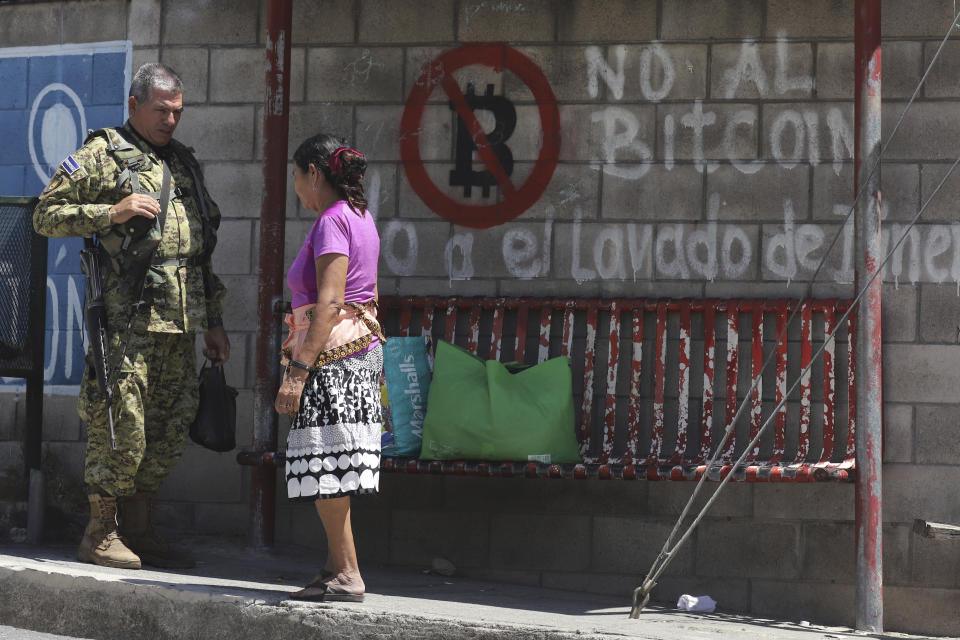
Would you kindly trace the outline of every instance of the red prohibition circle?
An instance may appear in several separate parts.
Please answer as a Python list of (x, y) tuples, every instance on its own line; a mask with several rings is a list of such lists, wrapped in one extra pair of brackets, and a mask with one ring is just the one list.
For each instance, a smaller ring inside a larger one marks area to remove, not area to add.
[[(400, 144), (401, 158), (410, 184), (423, 201), (437, 214), (459, 225), (482, 229), (502, 224), (515, 218), (535, 203), (544, 193), (556, 167), (560, 149), (560, 122), (556, 99), (547, 79), (533, 61), (517, 50), (502, 43), (465, 45), (445, 52), (429, 63), (415, 83), (407, 100), (400, 127)], [(451, 72), (470, 65), (485, 65), (499, 72), (508, 70), (517, 76), (531, 91), (538, 107), (543, 135), (541, 149), (533, 170), (522, 186), (516, 189), (503, 170)], [(466, 123), (476, 143), (478, 154), (501, 188), (502, 201), (489, 205), (470, 205), (459, 202), (441, 191), (428, 175), (420, 154), (419, 135), (425, 104), (438, 85), (447, 93), (462, 120)]]

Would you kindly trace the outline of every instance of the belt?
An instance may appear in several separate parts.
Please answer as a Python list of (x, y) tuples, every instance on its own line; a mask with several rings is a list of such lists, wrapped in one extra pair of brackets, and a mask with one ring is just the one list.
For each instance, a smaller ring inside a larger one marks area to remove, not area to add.
[(151, 266), (174, 266), (179, 267), (202, 266), (204, 262), (204, 258), (198, 254), (193, 256), (174, 258), (155, 258), (150, 262)]

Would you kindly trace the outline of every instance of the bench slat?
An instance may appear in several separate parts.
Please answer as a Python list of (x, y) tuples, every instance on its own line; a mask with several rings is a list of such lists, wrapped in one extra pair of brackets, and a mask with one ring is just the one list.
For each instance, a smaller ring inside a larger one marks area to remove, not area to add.
[(715, 345), (715, 327), (716, 305), (715, 301), (707, 301), (704, 311), (704, 375), (702, 405), (702, 413), (700, 449), (695, 462), (702, 463), (711, 455), (712, 446), (713, 413), (714, 397)]
[(468, 335), (467, 350), (476, 354), (479, 346), (479, 324), (482, 308), (480, 303), (477, 302), (471, 306), (468, 324)]
[(658, 463), (661, 455), (665, 420), (664, 409), (665, 388), (666, 348), (667, 311), (665, 302), (661, 301), (657, 306), (656, 312), (657, 316), (655, 345), (654, 364), (654, 386), (653, 421), (650, 450), (648, 456), (648, 464), (654, 465)]
[(613, 452), (616, 434), (616, 389), (619, 364), (620, 344), (620, 322), (619, 318), (621, 306), (618, 300), (614, 300), (611, 306), (608, 336), (608, 350), (606, 384), (606, 397), (604, 411), (604, 429), (602, 447), (600, 456), (601, 462), (608, 462)]
[(669, 464), (680, 464), (686, 450), (689, 424), (690, 384), (691, 340), (691, 328), (690, 305), (686, 301), (680, 308), (679, 346), (678, 361), (678, 416), (676, 445)]
[[(786, 394), (787, 384), (787, 336), (785, 332), (788, 314), (786, 301), (781, 301), (778, 306), (776, 321), (776, 334), (777, 338), (776, 349), (776, 401), (778, 405), (782, 402)], [(775, 428), (773, 448), (770, 463), (778, 464), (783, 457), (785, 450), (785, 434), (787, 414), (786, 403), (777, 412), (775, 419)]]
[(810, 446), (810, 432), (812, 412), (812, 370), (808, 369), (812, 358), (812, 312), (810, 304), (803, 303), (801, 311), (801, 359), (800, 363), (801, 371), (806, 371), (801, 378), (800, 389), (800, 408), (798, 445), (796, 461), (808, 461)]
[[(585, 333), (585, 347), (583, 381), (583, 393), (580, 432), (579, 438), (581, 456), (588, 456), (590, 449), (590, 443), (592, 432), (592, 415), (594, 388), (596, 341), (597, 333), (598, 311), (595, 305), (587, 310)], [(568, 308), (569, 325), (573, 325), (573, 308)], [(567, 354), (572, 350), (565, 339), (564, 343)], [(572, 326), (569, 331), (571, 347), (572, 345)], [(566, 338), (568, 326), (565, 321), (564, 333)]]
[(503, 300), (499, 299), (494, 309), (492, 328), (491, 344), (489, 356), (490, 360), (498, 360), (501, 352), (502, 344), (504, 316), (504, 309)]
[(515, 349), (514, 359), (518, 362), (525, 363), (525, 357), (527, 333), (529, 304), (525, 302), (518, 307), (517, 314), (517, 323)]
[(845, 456), (848, 461), (855, 459), (856, 404), (855, 355), (856, 333), (856, 312), (852, 312), (847, 319), (847, 331), (848, 379), (848, 438)]
[[(739, 357), (739, 313), (737, 301), (731, 301), (727, 308), (727, 367), (726, 390), (726, 416), (724, 426), (726, 431), (733, 429), (733, 422), (736, 416), (738, 406), (737, 393), (737, 385)], [(735, 429), (726, 442), (720, 458), (724, 463), (732, 462), (736, 438)]]
[(446, 318), (444, 332), (444, 341), (453, 342), (456, 328), (457, 312), (457, 299), (453, 298), (448, 301), (446, 311)]
[[(751, 309), (751, 384), (753, 388), (751, 394), (751, 412), (749, 442), (753, 440), (759, 432), (763, 422), (762, 409), (762, 380), (761, 373), (763, 365), (763, 304), (761, 299), (753, 302)], [(759, 454), (759, 441), (746, 458), (747, 463), (755, 461)]]
[[(835, 338), (831, 338), (827, 344), (823, 354), (824, 379), (823, 416), (823, 435), (822, 439), (823, 445), (821, 455), (818, 464), (828, 463), (832, 455), (835, 438), (835, 409), (836, 405), (835, 380), (835, 349), (836, 345)], [(824, 312), (824, 340), (835, 329), (835, 316), (833, 308), (826, 308)]]
[(424, 307), (423, 321), (421, 335), (424, 336), (431, 336), (432, 334), (433, 318), (435, 305), (429, 301)]
[(541, 317), (539, 343), (538, 358), (537, 363), (545, 362), (549, 357), (549, 335), (551, 324), (551, 308), (545, 305), (541, 310)]
[(643, 322), (643, 309), (634, 307), (632, 314), (632, 343), (631, 374), (629, 396), (629, 418), (627, 430), (626, 452), (624, 458), (624, 464), (631, 464), (637, 457), (641, 418), (640, 393), (642, 368)]

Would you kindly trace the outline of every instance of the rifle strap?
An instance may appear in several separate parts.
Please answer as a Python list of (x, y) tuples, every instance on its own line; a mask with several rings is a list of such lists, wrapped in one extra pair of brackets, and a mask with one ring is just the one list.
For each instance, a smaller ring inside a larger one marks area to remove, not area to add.
[(171, 173), (168, 163), (161, 158), (163, 173), (160, 198), (160, 212), (157, 218), (158, 228), (162, 236), (164, 229), (165, 219), (170, 197)]

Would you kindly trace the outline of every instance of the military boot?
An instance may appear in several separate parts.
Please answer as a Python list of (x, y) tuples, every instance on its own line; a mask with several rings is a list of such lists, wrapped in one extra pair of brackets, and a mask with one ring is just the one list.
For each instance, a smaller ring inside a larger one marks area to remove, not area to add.
[(125, 545), (118, 534), (116, 498), (91, 493), (88, 497), (90, 504), (90, 519), (79, 547), (77, 555), (81, 561), (109, 567), (135, 569), (141, 569), (141, 559)]
[(168, 545), (157, 533), (154, 527), (153, 517), (155, 494), (151, 492), (139, 492), (134, 495), (120, 498), (120, 533), (127, 545), (137, 553), (145, 564), (163, 568), (191, 568), (195, 566), (195, 560), (188, 552), (175, 550)]

